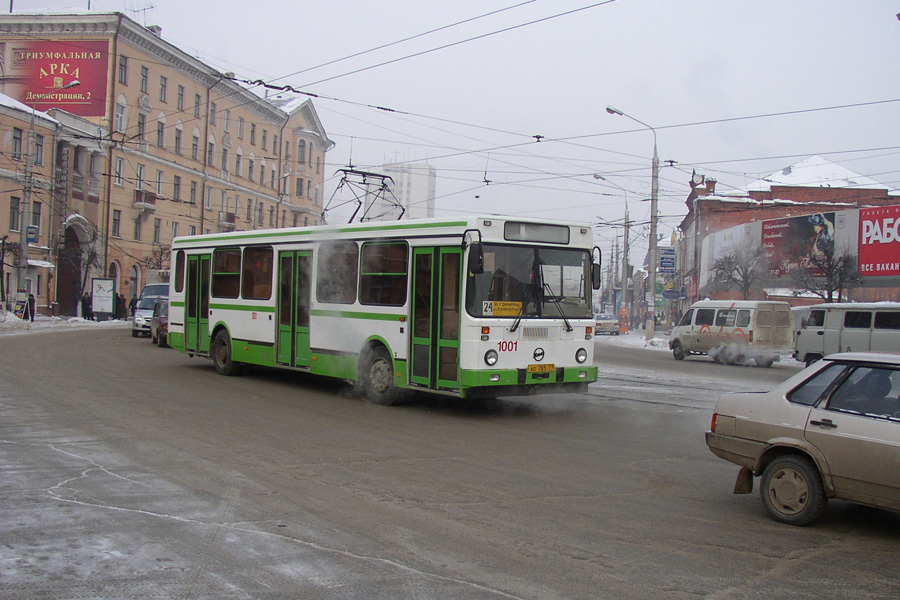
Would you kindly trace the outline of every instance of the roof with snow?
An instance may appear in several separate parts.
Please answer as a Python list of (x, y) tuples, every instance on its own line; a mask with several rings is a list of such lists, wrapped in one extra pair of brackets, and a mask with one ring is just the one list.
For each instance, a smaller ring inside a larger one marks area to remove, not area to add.
[(744, 189), (731, 192), (720, 192), (721, 196), (745, 196), (748, 192), (759, 191), (769, 192), (773, 186), (833, 188), (880, 189), (889, 189), (887, 185), (878, 182), (868, 177), (861, 175), (818, 156), (814, 155), (751, 183)]

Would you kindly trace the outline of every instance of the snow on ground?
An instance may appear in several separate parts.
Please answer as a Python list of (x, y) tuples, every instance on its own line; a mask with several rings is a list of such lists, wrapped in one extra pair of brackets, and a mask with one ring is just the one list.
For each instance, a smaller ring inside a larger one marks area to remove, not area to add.
[(26, 321), (15, 316), (12, 311), (0, 312), (0, 336), (51, 332), (93, 328), (108, 329), (131, 328), (131, 320), (90, 321), (77, 317), (53, 317), (42, 315), (37, 315), (34, 322)]
[(659, 332), (650, 340), (646, 340), (646, 332), (642, 330), (635, 330), (624, 334), (616, 335), (598, 335), (594, 338), (603, 343), (608, 343), (623, 346), (638, 348), (644, 348), (669, 352), (669, 343), (668, 332), (665, 331)]

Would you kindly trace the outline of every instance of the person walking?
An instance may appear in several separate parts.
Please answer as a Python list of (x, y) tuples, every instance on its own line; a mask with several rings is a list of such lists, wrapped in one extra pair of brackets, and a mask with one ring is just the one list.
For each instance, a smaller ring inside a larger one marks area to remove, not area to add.
[(36, 302), (34, 294), (29, 294), (27, 301), (27, 312), (31, 322), (34, 322), (35, 314)]

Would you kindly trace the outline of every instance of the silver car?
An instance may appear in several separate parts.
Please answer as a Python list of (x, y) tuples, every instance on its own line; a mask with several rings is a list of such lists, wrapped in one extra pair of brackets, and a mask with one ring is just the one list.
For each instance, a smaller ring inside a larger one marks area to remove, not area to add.
[(595, 315), (595, 335), (606, 334), (619, 335), (620, 331), (620, 325), (618, 319), (615, 315), (604, 313)]
[(754, 475), (760, 477), (760, 494), (763, 506), (774, 520), (795, 525), (807, 525), (824, 514), (828, 498), (835, 498), (875, 507), (900, 511), (900, 354), (846, 353), (831, 355), (800, 372), (769, 392), (725, 394), (718, 399), (706, 439), (707, 445), (715, 455), (741, 466), (734, 489), (735, 494), (752, 492)]
[(160, 298), (156, 297), (146, 297), (139, 300), (136, 306), (133, 317), (132, 336), (135, 337), (142, 335), (150, 336), (150, 324), (153, 314), (155, 305)]

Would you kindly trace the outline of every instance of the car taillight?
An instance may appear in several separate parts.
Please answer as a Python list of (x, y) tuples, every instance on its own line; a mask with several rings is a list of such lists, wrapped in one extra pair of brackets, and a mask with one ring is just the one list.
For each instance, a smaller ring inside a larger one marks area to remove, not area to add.
[(716, 425), (717, 415), (715, 412), (712, 415), (710, 429), (711, 432), (715, 433), (716, 429)]

